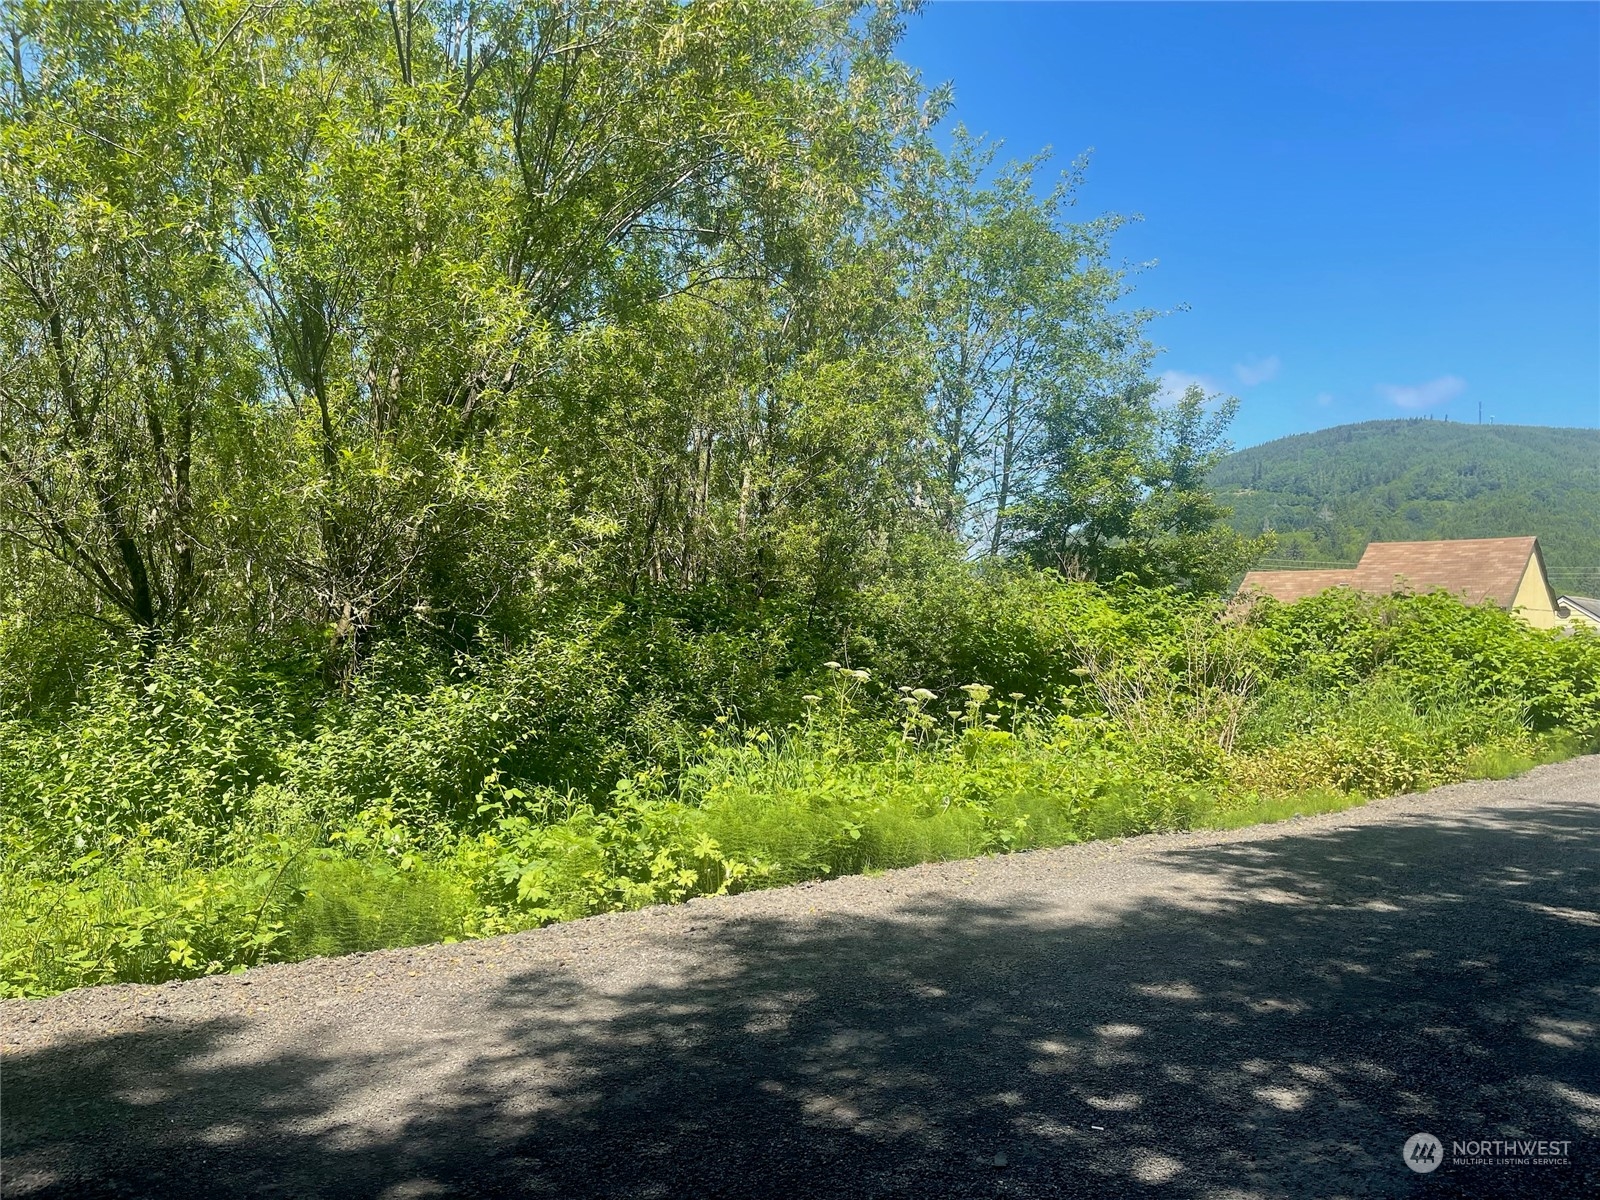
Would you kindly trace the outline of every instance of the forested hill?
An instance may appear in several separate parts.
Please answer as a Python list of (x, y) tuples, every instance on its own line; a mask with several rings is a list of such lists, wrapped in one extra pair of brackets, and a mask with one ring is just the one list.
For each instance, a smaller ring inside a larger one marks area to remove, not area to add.
[(1600, 589), (1600, 430), (1506, 425), (1480, 426), (1425, 419), (1362, 422), (1284, 438), (1227, 455), (1210, 477), (1223, 502), (1232, 506), (1234, 527), (1245, 532), (1276, 531), (1279, 540), (1272, 558), (1355, 562), (1369, 541), (1538, 535), (1556, 588), (1590, 596)]

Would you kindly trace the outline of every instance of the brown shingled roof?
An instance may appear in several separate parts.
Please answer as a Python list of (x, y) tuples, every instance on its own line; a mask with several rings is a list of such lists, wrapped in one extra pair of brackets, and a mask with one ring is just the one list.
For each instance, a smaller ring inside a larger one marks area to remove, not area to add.
[(1400, 589), (1419, 593), (1440, 590), (1463, 596), (1469, 604), (1488, 600), (1502, 608), (1510, 608), (1537, 544), (1533, 537), (1370, 543), (1348, 581), (1354, 587), (1374, 594), (1386, 594)]
[(1271, 597), (1284, 603), (1291, 603), (1333, 587), (1352, 584), (1353, 570), (1347, 569), (1253, 570), (1247, 573), (1240, 585), (1239, 593), (1251, 592)]

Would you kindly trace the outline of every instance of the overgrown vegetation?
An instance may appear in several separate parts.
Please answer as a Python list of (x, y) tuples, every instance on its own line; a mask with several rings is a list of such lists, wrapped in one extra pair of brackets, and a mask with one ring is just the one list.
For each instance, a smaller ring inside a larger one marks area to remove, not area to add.
[(1597, 639), (1546, 634), (1443, 597), (1322, 599), (1234, 612), (1218, 597), (1262, 545), (1232, 532), (1205, 479), (1226, 449), (1226, 397), (1163, 397), (1149, 379), (1153, 349), (1111, 247), (1122, 218), (1069, 219), (1082, 163), (1045, 188), (1042, 158), (1009, 165), (964, 130), (935, 142), (949, 100), (892, 57), (901, 9), (801, 0), (515, 4), (20, 0), (5, 7), (0, 92), (0, 984), (8, 995), (235, 970), (257, 962), (502, 932), (597, 912), (906, 863), (1272, 816), (1519, 766), (1593, 742), (1600, 724)]
[[(682, 617), (615, 610), (571, 616), (561, 630), (504, 650), (452, 656), (403, 637), (374, 647), (366, 671), (344, 692), (320, 687), (317, 660), (248, 650), (123, 652), (88, 663), (77, 696), (65, 710), (6, 719), (0, 780), (4, 852), (3, 984), (11, 994), (37, 994), (85, 983), (183, 977), (273, 960), (504, 932), (598, 912), (877, 868), (1146, 832), (1273, 819), (1478, 775), (1504, 774), (1592, 743), (1600, 732), (1600, 639), (1532, 631), (1508, 615), (1439, 596), (1369, 599), (1346, 593), (1231, 614), (1203, 597), (997, 571), (915, 598), (884, 588), (868, 594), (844, 664), (766, 655), (783, 631), (698, 632)], [(994, 685), (967, 678), (978, 655)], [(654, 664), (684, 664), (675, 680)]]

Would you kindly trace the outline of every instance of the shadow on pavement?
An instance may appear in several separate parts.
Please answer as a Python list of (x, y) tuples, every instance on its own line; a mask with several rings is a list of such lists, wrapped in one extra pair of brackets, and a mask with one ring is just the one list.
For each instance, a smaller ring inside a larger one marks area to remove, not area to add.
[[(5, 1060), (6, 1194), (51, 1197), (170, 1195), (676, 1197), (682, 1196), (1160, 1196), (1600, 1195), (1600, 807), (1545, 803), (1402, 825), (1372, 825), (1158, 853), (1182, 885), (1133, 909), (1064, 910), (1049, 903), (906, 902), (892, 918), (748, 919), (688, 938), (674, 982), (596, 996), (562, 968), (514, 976), (448, 1038), (455, 1065), (420, 1091), (406, 1089), (426, 1052), (352, 1053), (307, 1037), (266, 1064), (231, 1053), (235, 1022), (145, 1031)], [(1419, 1129), (1452, 1140), (1516, 1137), (1570, 1140), (1570, 1166), (1446, 1166), (1424, 1176), (1401, 1163), (1401, 1143)]]

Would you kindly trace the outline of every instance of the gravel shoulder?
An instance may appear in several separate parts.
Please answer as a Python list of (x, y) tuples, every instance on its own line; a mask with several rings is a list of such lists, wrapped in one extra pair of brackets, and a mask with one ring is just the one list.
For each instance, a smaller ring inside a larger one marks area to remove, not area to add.
[[(7, 1196), (787, 1196), (1292, 1196), (1600, 1194), (1600, 755), (1537, 769), (1519, 780), (1463, 784), (1339, 813), (1235, 831), (1156, 836), (923, 867), (602, 917), (503, 938), (272, 966), (206, 981), (87, 989), (44, 1000), (0, 1002), (0, 1192)], [(1460, 1163), (1418, 1176), (1401, 1163), (1401, 1143), (1420, 1130), (1451, 1142), (1515, 1137), (1568, 1141), (1565, 1165)]]

